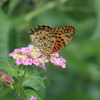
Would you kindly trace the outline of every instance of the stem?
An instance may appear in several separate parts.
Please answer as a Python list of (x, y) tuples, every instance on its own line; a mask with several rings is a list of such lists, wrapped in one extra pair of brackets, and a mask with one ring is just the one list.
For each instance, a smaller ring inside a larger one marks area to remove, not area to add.
[[(22, 83), (24, 78), (27, 71), (30, 67), (31, 66), (27, 66), (25, 70), (23, 76), (22, 74), (21, 80), (19, 84), (22, 86)], [(12, 100), (16, 100), (18, 98), (16, 98), (18, 93), (17, 92), (16, 90), (15, 93), (12, 99)]]
[(44, 69), (39, 72), (38, 73), (40, 74), (46, 70)]
[(27, 71), (27, 70), (31, 67), (27, 66), (23, 75), (22, 76), (20, 83), (21, 86), (25, 75)]
[(16, 90), (15, 93), (12, 99), (12, 100), (16, 100), (17, 92)]
[[(39, 72), (38, 73), (40, 74), (45, 71), (47, 70), (45, 69), (44, 69)], [(45, 68), (47, 68), (52, 64), (49, 62), (47, 67)]]
[(25, 21), (29, 21), (30, 20), (37, 15), (39, 15), (41, 13), (54, 7), (56, 4), (55, 2), (51, 2), (46, 5), (42, 5), (44, 6), (39, 8), (35, 10), (34, 10), (29, 13), (23, 18)]

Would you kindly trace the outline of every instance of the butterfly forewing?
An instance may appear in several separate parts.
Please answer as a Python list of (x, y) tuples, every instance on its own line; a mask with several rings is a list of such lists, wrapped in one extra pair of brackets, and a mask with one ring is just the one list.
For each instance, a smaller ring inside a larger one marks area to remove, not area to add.
[[(49, 30), (47, 26), (42, 26), (44, 27), (39, 26), (36, 28), (32, 29), (29, 33), (31, 33), (30, 38), (33, 44), (40, 49), (41, 52), (45, 55), (50, 55), (50, 53), (53, 49), (55, 41), (54, 33), (53, 35)], [(33, 33), (32, 31), (33, 30)]]

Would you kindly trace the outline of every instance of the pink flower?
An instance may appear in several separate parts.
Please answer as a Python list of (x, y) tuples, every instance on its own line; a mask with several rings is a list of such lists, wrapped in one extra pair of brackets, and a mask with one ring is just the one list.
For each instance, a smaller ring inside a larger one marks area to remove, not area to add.
[(31, 53), (31, 51), (25, 50), (26, 55), (30, 55)]
[(59, 60), (59, 64), (62, 68), (66, 68), (66, 66), (64, 62), (60, 61)]
[(13, 83), (14, 82), (12, 78), (10, 78), (12, 77), (3, 72), (0, 72), (0, 84), (4, 84), (13, 88), (12, 82)]
[(22, 65), (23, 61), (21, 58), (17, 58), (16, 60), (16, 64), (20, 65), (21, 63)]
[(38, 59), (34, 59), (33, 61), (33, 65), (34, 64), (37, 66), (40, 64)]
[(53, 57), (59, 57), (59, 54), (57, 53), (52, 54), (55, 56)]
[(31, 96), (30, 100), (38, 100), (36, 99), (38, 98)]
[(26, 64), (27, 65), (32, 65), (33, 62), (32, 59), (27, 59), (25, 60)]
[(65, 64), (66, 60), (63, 58), (62, 57), (58, 58), (52, 57), (50, 60), (50, 62), (54, 64), (62, 67), (63, 68), (67, 67), (66, 66)]
[(27, 48), (23, 48), (26, 55), (31, 55), (31, 51), (29, 47), (25, 47)]
[(9, 83), (13, 82), (12, 78), (8, 75), (6, 75), (5, 80), (5, 81)]
[(2, 76), (7, 74), (3, 72), (0, 72), (1, 77)]
[(55, 63), (57, 59), (58, 58), (52, 57), (51, 57), (50, 61), (51, 63)]
[(44, 69), (46, 68), (45, 65), (45, 63), (41, 63), (39, 66)]
[(60, 57), (61, 61), (64, 61), (62, 62), (66, 63), (66, 60), (62, 57)]
[(27, 50), (30, 50), (30, 47), (25, 47), (21, 49)]
[(15, 49), (14, 52), (17, 53), (21, 52), (21, 50), (19, 49)]
[(17, 53), (13, 52), (8, 55), (11, 57), (12, 57)]

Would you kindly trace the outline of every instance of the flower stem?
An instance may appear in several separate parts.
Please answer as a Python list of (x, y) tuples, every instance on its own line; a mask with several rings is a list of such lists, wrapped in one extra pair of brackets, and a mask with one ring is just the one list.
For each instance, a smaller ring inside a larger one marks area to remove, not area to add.
[(26, 15), (23, 19), (26, 21), (29, 21), (30, 20), (37, 15), (38, 15), (43, 12), (48, 10), (54, 7), (56, 4), (55, 2), (50, 2), (46, 5), (43, 5), (43, 7), (36, 9), (27, 14)]
[[(31, 66), (27, 66), (25, 70), (23, 76), (22, 74), (21, 80), (19, 84), (20, 84), (21, 87), (22, 85), (22, 83), (26, 73), (30, 67)], [(15, 93), (12, 99), (12, 100), (16, 100), (17, 98), (16, 99), (18, 92), (16, 90)]]
[(47, 69), (51, 64), (49, 61), (47, 68), (46, 66), (46, 69), (44, 69), (37, 73), (39, 73), (40, 74), (47, 70)]
[(12, 99), (12, 100), (16, 100), (17, 95), (17, 91), (15, 91), (15, 93)]
[(23, 75), (22, 76), (20, 83), (21, 86), (26, 73), (30, 67), (31, 66), (27, 66), (25, 70)]

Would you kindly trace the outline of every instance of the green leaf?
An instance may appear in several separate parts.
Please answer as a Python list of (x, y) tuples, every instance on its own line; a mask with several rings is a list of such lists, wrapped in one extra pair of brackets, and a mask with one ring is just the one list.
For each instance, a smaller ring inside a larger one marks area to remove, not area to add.
[(29, 77), (28, 77), (24, 80), (23, 85), (24, 86), (30, 86), (35, 89), (37, 90), (41, 87), (45, 88), (44, 83), (41, 77), (31, 76)]
[(24, 100), (28, 100), (27, 97), (27, 96), (24, 89), (20, 86), (16, 86), (15, 88), (18, 92), (18, 93), (22, 94), (21, 95)]
[(49, 77), (44, 77), (43, 80), (46, 85), (50, 85), (48, 78)]
[(45, 89), (44, 83), (42, 79), (42, 78), (34, 76), (30, 76), (32, 77), (27, 77), (24, 81), (22, 85), (25, 87), (28, 87), (33, 88), (41, 99), (42, 100), (44, 100), (45, 96), (45, 92), (44, 87)]
[(1, 73), (2, 71), (8, 74), (8, 75), (15, 76), (16, 78), (17, 74), (17, 71), (16, 70), (8, 61), (4, 60), (0, 60), (0, 69)]
[(30, 97), (33, 96), (37, 98), (39, 99), (37, 100), (41, 100), (40, 99), (36, 93), (35, 91), (28, 89), (26, 90), (25, 90), (28, 100), (29, 100)]
[(41, 100), (45, 100), (45, 95), (46, 97), (45, 91), (43, 87), (41, 87), (37, 90), (36, 91), (38, 95), (41, 99)]

